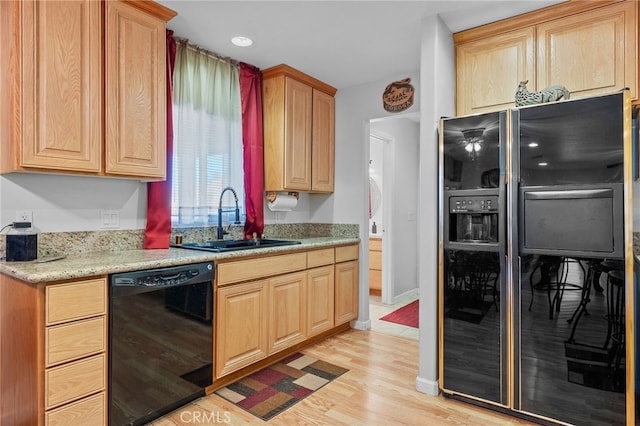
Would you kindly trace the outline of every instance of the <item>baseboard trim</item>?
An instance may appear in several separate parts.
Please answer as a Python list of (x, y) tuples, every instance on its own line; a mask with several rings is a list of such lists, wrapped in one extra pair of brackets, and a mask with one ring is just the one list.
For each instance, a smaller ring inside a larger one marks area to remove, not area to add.
[(359, 320), (353, 321), (350, 324), (353, 329), (360, 330), (370, 330), (371, 328), (371, 319), (364, 321)]
[(425, 379), (419, 376), (416, 379), (416, 390), (423, 393), (435, 396), (439, 395), (439, 389), (438, 382)]
[(419, 288), (415, 287), (417, 288), (412, 289), (401, 294), (393, 297), (392, 300), (392, 304), (395, 304), (411, 296), (415, 295), (419, 295)]

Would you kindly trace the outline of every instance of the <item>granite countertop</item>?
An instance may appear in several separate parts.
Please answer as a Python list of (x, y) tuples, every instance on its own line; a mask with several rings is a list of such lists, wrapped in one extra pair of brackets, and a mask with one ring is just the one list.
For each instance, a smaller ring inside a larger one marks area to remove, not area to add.
[(156, 268), (224, 259), (238, 258), (260, 254), (269, 254), (305, 250), (344, 244), (353, 244), (359, 242), (359, 238), (329, 237), (295, 239), (303, 244), (254, 249), (240, 250), (231, 252), (219, 253), (177, 248), (150, 250), (129, 250), (110, 252), (93, 252), (71, 255), (63, 259), (39, 264), (37, 261), (23, 262), (0, 262), (0, 273), (9, 275), (23, 281), (34, 283), (48, 282), (104, 275), (121, 272)]

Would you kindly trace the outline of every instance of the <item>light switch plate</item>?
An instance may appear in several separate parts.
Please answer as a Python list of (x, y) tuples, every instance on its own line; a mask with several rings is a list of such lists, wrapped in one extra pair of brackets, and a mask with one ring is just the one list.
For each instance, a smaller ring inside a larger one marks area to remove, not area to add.
[(103, 229), (110, 229), (119, 228), (119, 210), (100, 210), (100, 227)]

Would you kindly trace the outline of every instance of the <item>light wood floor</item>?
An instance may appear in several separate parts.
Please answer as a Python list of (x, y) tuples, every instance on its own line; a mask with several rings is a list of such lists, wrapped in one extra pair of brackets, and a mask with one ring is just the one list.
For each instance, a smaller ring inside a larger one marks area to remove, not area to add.
[[(403, 425), (435, 426), (450, 425), (483, 426), (510, 425), (531, 425), (531, 423), (458, 401), (427, 395), (415, 390), (415, 381), (418, 370), (418, 344), (416, 340), (384, 334), (379, 332), (350, 330), (307, 348), (303, 352), (323, 360), (348, 368), (348, 372), (266, 423), (272, 425), (346, 425), (350, 426)], [(153, 426), (183, 426), (225, 424), (232, 426), (266, 424), (261, 420), (215, 395), (210, 395), (181, 408), (152, 423)]]

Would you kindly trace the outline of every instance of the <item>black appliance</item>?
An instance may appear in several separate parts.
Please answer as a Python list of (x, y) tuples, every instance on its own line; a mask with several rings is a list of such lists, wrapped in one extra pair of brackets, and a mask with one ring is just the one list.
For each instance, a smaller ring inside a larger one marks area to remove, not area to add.
[(110, 426), (131, 425), (143, 425), (205, 394), (205, 388), (213, 383), (213, 290), (214, 266), (212, 262), (201, 263), (114, 274), (110, 276), (109, 384), (109, 422)]
[(492, 408), (509, 411), (540, 421), (596, 425), (624, 424), (633, 420), (633, 395), (626, 394), (632, 387), (633, 358), (626, 356), (633, 313), (631, 213), (631, 107), (628, 89), (613, 94), (530, 106), (504, 111), (441, 119), (439, 133), (440, 230), (439, 271), (440, 342), (439, 349), (440, 387), (445, 395)]

